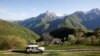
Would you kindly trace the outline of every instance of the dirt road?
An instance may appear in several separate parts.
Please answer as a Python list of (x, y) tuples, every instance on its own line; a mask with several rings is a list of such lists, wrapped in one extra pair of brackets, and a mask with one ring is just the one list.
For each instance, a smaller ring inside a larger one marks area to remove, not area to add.
[[(55, 51), (64, 52), (100, 52), (100, 49), (69, 49), (67, 50), (45, 50), (44, 54), (49, 54), (47, 53)], [(25, 54), (27, 53), (23, 50), (7, 50), (5, 51), (0, 51), (0, 53), (5, 54)]]

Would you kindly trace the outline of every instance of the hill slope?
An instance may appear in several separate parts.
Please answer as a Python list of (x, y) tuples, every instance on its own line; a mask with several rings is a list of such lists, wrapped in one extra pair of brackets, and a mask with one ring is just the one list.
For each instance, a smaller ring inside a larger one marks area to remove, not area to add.
[(24, 47), (29, 43), (32, 41), (33, 41), (39, 38), (39, 36), (30, 30), (21, 26), (14, 24), (11, 23), (3, 20), (0, 20), (0, 49), (8, 49), (17, 48)]
[(25, 40), (33, 39), (37, 39), (39, 36), (30, 30), (24, 27), (14, 24), (8, 22), (3, 20), (0, 20), (0, 36), (17, 36), (27, 39)]

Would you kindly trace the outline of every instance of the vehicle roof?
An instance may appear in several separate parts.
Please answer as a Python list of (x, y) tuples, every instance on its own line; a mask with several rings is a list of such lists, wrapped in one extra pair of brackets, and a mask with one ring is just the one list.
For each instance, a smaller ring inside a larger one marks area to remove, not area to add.
[(38, 47), (38, 45), (27, 45), (27, 47)]

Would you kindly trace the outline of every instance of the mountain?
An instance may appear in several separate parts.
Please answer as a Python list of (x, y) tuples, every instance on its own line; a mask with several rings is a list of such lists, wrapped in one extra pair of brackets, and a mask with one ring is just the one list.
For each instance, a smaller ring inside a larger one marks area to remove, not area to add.
[[(37, 33), (38, 32), (38, 34), (41, 34), (47, 30), (49, 31), (51, 30), (52, 26), (51, 24), (57, 24), (58, 22), (53, 22), (53, 21), (60, 21), (58, 20), (59, 17), (58, 16), (57, 17), (55, 13), (51, 13), (47, 11), (46, 13), (42, 13), (42, 14), (40, 14), (39, 16), (36, 17), (32, 17), (32, 18), (27, 19), (23, 21), (20, 21), (18, 23), (20, 23), (20, 25), (22, 25), (29, 28)], [(54, 29), (54, 27), (53, 28)], [(55, 26), (56, 27), (56, 26)], [(50, 28), (51, 27), (51, 28)], [(50, 29), (49, 28), (50, 28)]]
[(86, 19), (88, 20), (84, 21), (83, 20), (83, 24), (89, 29), (94, 29), (98, 27), (100, 27), (100, 11), (97, 7), (96, 9), (93, 9), (86, 13)]
[(43, 13), (36, 17), (32, 17), (27, 19), (23, 21), (17, 22), (19, 24), (29, 28), (38, 34), (40, 34), (40, 35), (45, 32), (49, 32), (61, 27), (78, 28), (76, 29), (79, 29), (80, 28), (85, 30), (90, 29), (92, 30), (93, 29), (100, 27), (100, 10), (98, 8), (94, 8), (96, 9), (93, 9), (85, 13), (81, 11), (77, 11), (69, 15), (64, 16), (60, 16), (62, 17), (56, 15), (55, 13), (49, 12), (48, 11), (44, 13)]
[(83, 12), (79, 11), (78, 11), (70, 15), (68, 15), (65, 19), (64, 17), (65, 21), (65, 22), (67, 26), (68, 27), (75, 28), (80, 29), (78, 28), (85, 29), (87, 28), (81, 23), (83, 22), (85, 18), (85, 14)]

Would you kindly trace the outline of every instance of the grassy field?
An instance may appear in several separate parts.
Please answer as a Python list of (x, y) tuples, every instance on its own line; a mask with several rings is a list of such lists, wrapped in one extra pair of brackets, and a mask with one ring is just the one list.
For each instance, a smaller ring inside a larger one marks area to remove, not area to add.
[(68, 56), (66, 55), (71, 56), (100, 56), (100, 52), (66, 52), (68, 53), (64, 52), (63, 51), (64, 56)]
[(88, 45), (48, 45), (50, 46), (45, 46), (47, 50), (61, 50), (74, 49), (96, 49), (94, 48), (99, 49), (100, 49), (100, 46), (96, 46)]
[[(0, 56), (100, 56), (100, 46), (90, 46), (90, 45), (49, 45), (49, 46), (45, 46), (46, 47), (46, 50), (44, 54), (25, 54), (25, 53), (21, 53), (19, 52), (18, 54), (17, 52), (10, 52), (10, 51), (5, 51), (5, 50), (0, 51)], [(75, 51), (70, 49), (79, 49), (78, 51)], [(79, 51), (80, 49), (85, 49), (85, 51)], [(65, 50), (65, 51), (61, 51), (61, 50)], [(96, 49), (96, 51), (93, 51), (94, 50)], [(93, 49), (92, 52), (91, 49)], [(60, 50), (60, 51), (57, 51), (57, 50)], [(52, 50), (51, 52), (50, 50)], [(51, 47), (52, 46), (52, 47)], [(87, 50), (86, 50), (87, 49)], [(90, 49), (90, 50), (89, 49)], [(68, 51), (69, 50), (69, 51)], [(71, 51), (70, 50), (71, 50)], [(98, 51), (99, 50), (99, 51)]]
[(37, 54), (0, 54), (0, 56), (47, 56), (43, 54), (40, 54), (42, 55)]

